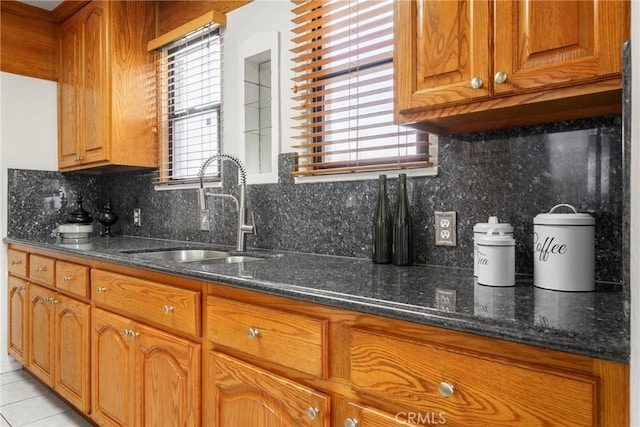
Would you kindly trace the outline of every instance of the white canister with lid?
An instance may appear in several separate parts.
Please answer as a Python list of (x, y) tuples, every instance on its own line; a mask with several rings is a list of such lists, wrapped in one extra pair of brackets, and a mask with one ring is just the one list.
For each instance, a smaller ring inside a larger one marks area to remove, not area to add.
[(515, 239), (511, 236), (501, 232), (497, 233), (494, 229), (490, 229), (486, 234), (477, 238), (479, 263), (478, 264), (478, 284), (482, 285), (497, 286), (513, 286), (515, 283)]
[[(579, 213), (572, 205), (560, 204), (553, 207), (549, 212), (537, 215), (534, 219), (533, 253), (534, 257), (534, 285), (541, 288), (564, 291), (593, 291), (595, 287), (595, 220), (589, 213)], [(570, 209), (572, 213), (555, 213), (561, 206)]]
[(479, 263), (478, 252), (477, 239), (481, 236), (486, 234), (490, 229), (494, 229), (499, 233), (503, 233), (504, 235), (511, 236), (513, 235), (513, 226), (508, 223), (499, 223), (497, 216), (490, 216), (487, 223), (478, 223), (474, 226), (473, 230), (474, 234), (474, 277), (478, 277), (478, 261)]

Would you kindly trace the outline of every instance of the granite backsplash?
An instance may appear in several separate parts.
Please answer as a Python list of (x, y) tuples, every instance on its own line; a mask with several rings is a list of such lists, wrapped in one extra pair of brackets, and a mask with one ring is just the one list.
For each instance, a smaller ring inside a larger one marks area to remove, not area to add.
[[(438, 177), (408, 177), (409, 198), (414, 221), (416, 263), (465, 268), (472, 268), (473, 225), (493, 215), (513, 224), (516, 241), (516, 272), (531, 274), (533, 267), (532, 243), (533, 217), (559, 203), (568, 203), (596, 218), (596, 277), (599, 281), (621, 283), (623, 278), (623, 148), (621, 115), (438, 138)], [(81, 194), (85, 200), (84, 207), (94, 214), (110, 199), (120, 220), (111, 228), (114, 234), (142, 236), (235, 245), (236, 207), (226, 199), (210, 198), (211, 232), (198, 230), (199, 209), (195, 190), (155, 191), (153, 183), (154, 173), (146, 171), (101, 175), (10, 169), (8, 173), (8, 236), (18, 238), (49, 235), (73, 208), (76, 195)], [(248, 246), (260, 248), (367, 258), (371, 251), (371, 225), (377, 193), (377, 180), (296, 184), (289, 173), (293, 159), (292, 154), (281, 154), (279, 161), (279, 183), (248, 186), (249, 207), (254, 213), (258, 234), (248, 236)], [(458, 212), (458, 246), (437, 248), (434, 243), (434, 210)], [(237, 174), (233, 165), (225, 161), (223, 168), (225, 179), (222, 191), (236, 193)], [(397, 178), (388, 181), (391, 206), (395, 205)], [(141, 208), (142, 225), (133, 227), (133, 208)]]

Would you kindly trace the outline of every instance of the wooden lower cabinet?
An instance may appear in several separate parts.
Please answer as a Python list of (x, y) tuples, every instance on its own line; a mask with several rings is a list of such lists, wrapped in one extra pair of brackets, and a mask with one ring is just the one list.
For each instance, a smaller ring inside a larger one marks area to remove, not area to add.
[(92, 356), (92, 379), (93, 395), (92, 418), (98, 425), (143, 426), (200, 426), (200, 345), (133, 321), (125, 317), (96, 308), (93, 313)]
[[(8, 276), (9, 350), (30, 371), (100, 426), (172, 426), (259, 427), (302, 426), (389, 427), (407, 425), (488, 426), (584, 426), (615, 427), (629, 425), (629, 365), (378, 316), (221, 285), (197, 282), (141, 271), (133, 277), (111, 272), (119, 266), (102, 263), (90, 268), (82, 259), (60, 258), (43, 250), (39, 258), (19, 247), (9, 249), (13, 267)], [(56, 265), (55, 287), (46, 283), (51, 265)], [(39, 276), (31, 278), (28, 273), (38, 267)]]
[(90, 409), (89, 373), (90, 369), (90, 329), (89, 318), (90, 305), (62, 295), (56, 295), (55, 300), (55, 320), (54, 387), (61, 395), (82, 412), (88, 413)]
[(368, 406), (350, 402), (346, 414), (343, 425), (346, 427), (388, 427), (412, 425), (432, 425), (445, 424), (446, 420), (445, 415), (440, 412), (427, 412), (399, 411), (393, 415)]
[(29, 349), (28, 364), (30, 371), (48, 385), (53, 386), (53, 380), (54, 348), (55, 340), (54, 335), (55, 331), (54, 324), (55, 319), (54, 314), (54, 304), (52, 304), (52, 298), (55, 292), (37, 285), (30, 284), (29, 293), (29, 311), (28, 315), (29, 321)]
[(8, 312), (8, 319), (9, 323), (8, 336), (8, 352), (19, 362), (24, 365), (27, 361), (27, 344), (28, 340), (27, 331), (27, 308), (28, 300), (27, 293), (28, 285), (26, 281), (9, 275), (8, 282), (9, 297)]
[(29, 325), (28, 330), (30, 351), (27, 365), (30, 371), (44, 382), (52, 387), (79, 410), (87, 413), (90, 407), (89, 378), (89, 305), (35, 284), (29, 284)]
[(215, 402), (215, 407), (209, 408), (210, 419), (206, 420), (208, 425), (220, 427), (255, 426), (283, 427), (288, 426), (329, 426), (331, 421), (330, 412), (330, 399), (327, 395), (224, 354), (215, 352), (209, 352), (210, 379), (206, 384), (214, 389), (209, 391), (210, 403)]

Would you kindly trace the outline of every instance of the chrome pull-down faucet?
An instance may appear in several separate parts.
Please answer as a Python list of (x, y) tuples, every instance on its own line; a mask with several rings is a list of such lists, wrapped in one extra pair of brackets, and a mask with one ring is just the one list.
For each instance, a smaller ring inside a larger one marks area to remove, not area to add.
[[(230, 198), (234, 200), (238, 214), (237, 235), (237, 241), (236, 250), (240, 252), (245, 251), (246, 245), (246, 234), (256, 234), (255, 221), (252, 214), (252, 225), (246, 224), (247, 206), (246, 181), (246, 169), (243, 163), (237, 157), (227, 154), (219, 153), (212, 156), (205, 161), (201, 167), (199, 172), (200, 184), (198, 191), (198, 197), (200, 208), (200, 218), (201, 230), (209, 231), (209, 210), (207, 206), (207, 196), (216, 197)], [(234, 195), (227, 194), (207, 193), (204, 187), (204, 173), (211, 163), (217, 160), (226, 160), (230, 161), (236, 165), (240, 173), (239, 184), (240, 190), (239, 201)]]

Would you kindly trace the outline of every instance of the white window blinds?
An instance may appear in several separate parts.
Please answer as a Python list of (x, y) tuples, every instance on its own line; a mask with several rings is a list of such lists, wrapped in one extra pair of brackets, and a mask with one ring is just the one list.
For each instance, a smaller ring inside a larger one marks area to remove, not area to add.
[[(219, 152), (221, 138), (222, 74), (221, 34), (218, 24), (213, 23), (204, 26), (160, 48), (157, 55), (158, 99), (159, 143), (161, 150), (161, 161), (158, 184), (181, 184), (199, 181), (198, 174), (201, 166), (206, 159)], [(207, 181), (219, 177), (218, 163), (207, 169)]]
[(293, 174), (297, 176), (411, 168), (430, 166), (427, 135), (416, 136), (416, 131), (395, 125), (393, 119), (393, 0), (292, 0), (294, 17), (294, 99), (298, 102), (294, 119), (298, 121), (299, 141)]

